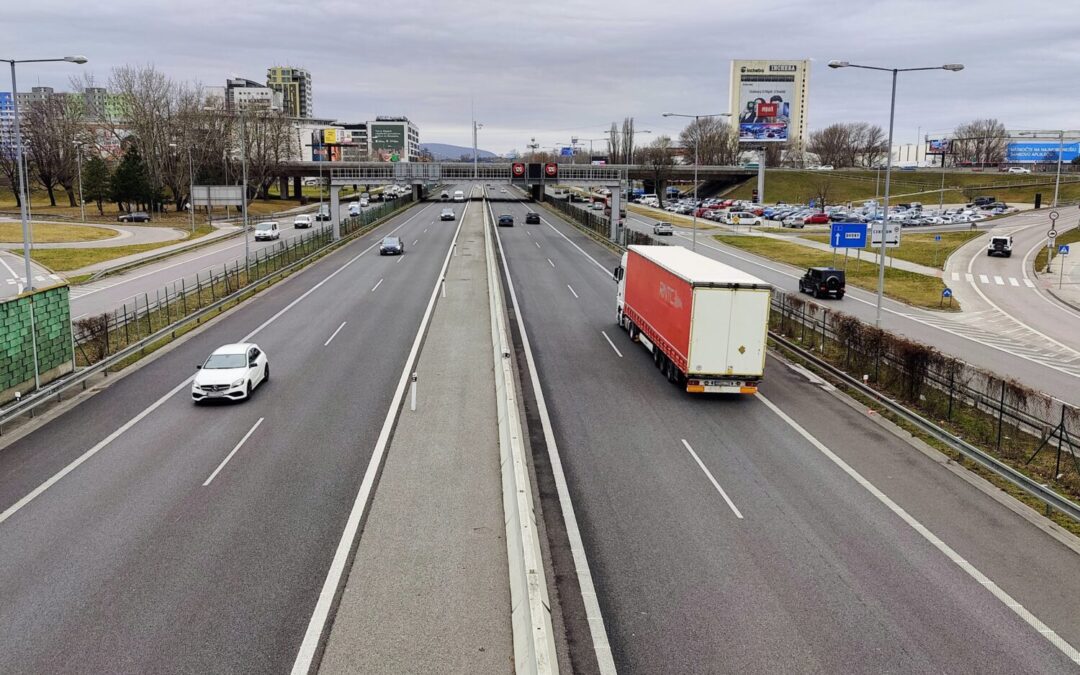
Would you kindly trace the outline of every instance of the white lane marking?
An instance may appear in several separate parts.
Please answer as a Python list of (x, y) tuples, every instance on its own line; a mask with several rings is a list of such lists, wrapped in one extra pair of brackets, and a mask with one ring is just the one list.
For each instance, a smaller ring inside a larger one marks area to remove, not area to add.
[(957, 272), (953, 272), (952, 271), (951, 276), (952, 281), (957, 282), (960, 280), (960, 274)]
[(1024, 281), (1025, 286), (1029, 288), (1035, 288), (1035, 284), (1031, 281), (1031, 279), (1025, 277), (1023, 281)]
[(423, 232), (423, 233), (427, 233), (429, 228), (425, 228)]
[(1009, 283), (1014, 287), (1019, 287), (1020, 284), (1019, 284), (1018, 280), (1014, 277), (1009, 277)]
[(989, 282), (989, 277), (985, 274), (979, 274), (979, 281), (984, 284), (988, 284)]
[(534, 244), (538, 247), (536, 248), (540, 248), (540, 243), (535, 241), (534, 240)]
[(16, 284), (16, 280), (12, 278), (9, 278), (6, 280), (9, 285), (14, 285)]
[(542, 222), (573, 246), (583, 255), (590, 260), (603, 271), (605, 275), (610, 277), (611, 273), (612, 272), (585, 251), (557, 228), (553, 226), (550, 222), (543, 218), (541, 218)]
[(575, 290), (568, 283), (567, 286), (568, 288), (575, 298), (579, 298), (579, 297)]
[(354, 546), (360, 523), (363, 519), (376, 477), (380, 470), (397, 414), (403, 400), (408, 382), (418, 356), (421, 343), (431, 317), (439, 291), (441, 281), (444, 277), (466, 213), (471, 201), (465, 207), (447, 251), (442, 268), (438, 276), (400, 377), (370, 460), (344, 528), (314, 610), (310, 619), (291, 671), (293, 675), (308, 675), (324, 631), (332, 604), (339, 589), (344, 570)]
[(260, 417), (257, 421), (245, 435), (241, 439), (232, 450), (206, 480), (202, 485), (206, 488), (212, 481), (231, 459), (241, 447), (262, 423), (265, 419)]
[(527, 229), (526, 232), (527, 236), (531, 237), (531, 231)]
[(395, 260), (395, 264), (397, 264), (401, 262), (404, 258), (403, 256), (398, 256), (396, 262)]
[(371, 290), (371, 292), (373, 292), (380, 286), (383, 281), (383, 279), (380, 279)]
[(994, 279), (994, 283), (997, 285), (1004, 285), (1004, 281), (1002, 277), (995, 274)]
[[(0, 514), (0, 525), (80, 465), (92, 457), (129, 429), (162, 405), (173, 396), (191, 383), (195, 376), (194, 374), (184, 380), (149, 406), (70, 463)], [(367, 252), (379, 245), (381, 241), (373, 244), (346, 262), (239, 340), (240, 343), (247, 342), (352, 264)], [(425, 207), (393, 229), (391, 233), (403, 227), (429, 207)]]
[(1080, 664), (1080, 652), (1046, 625), (972, 565), (901, 507), (774, 404), (759, 392), (755, 395), (780, 418), (865, 489), (977, 582), (988, 590), (999, 600), (1075, 663)]
[(34, 279), (37, 281), (41, 282), (45, 280), (45, 279), (44, 275), (35, 275)]
[(610, 338), (603, 329), (601, 332), (603, 336), (611, 347), (621, 359), (623, 355), (620, 351), (614, 344)]
[(969, 273), (965, 273), (964, 276), (966, 281), (970, 283), (974, 283), (974, 278), (973, 274)]
[(61, 280), (61, 278), (59, 275), (53, 274), (49, 274), (48, 277), (54, 280)]
[(416, 239), (412, 244), (412, 245), (416, 245), (418, 243), (418, 239)]
[(552, 268), (555, 268), (555, 266), (553, 262), (552, 262), (550, 258), (548, 258), (547, 261)]
[(324, 343), (324, 347), (328, 346), (329, 344), (339, 332), (343, 329), (347, 322), (343, 321), (340, 325), (330, 336)]
[(521, 340), (547, 449), (553, 477), (555, 481), (567, 536), (571, 550), (592, 641), (593, 648), (601, 675), (615, 675), (616, 671), (601, 609), (597, 597), (586, 552), (584, 546), (555, 436), (527, 330), (523, 318), (498, 228), (495, 228), (495, 236)]
[(687, 441), (686, 439), (681, 439), (682, 443), (713, 485), (736, 516), (736, 517), (743, 520), (743, 516), (728, 495), (720, 485), (700, 458)]

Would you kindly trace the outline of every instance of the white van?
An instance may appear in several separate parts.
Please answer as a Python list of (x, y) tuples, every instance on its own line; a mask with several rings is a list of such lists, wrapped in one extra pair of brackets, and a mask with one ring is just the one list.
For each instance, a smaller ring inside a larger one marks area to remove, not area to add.
[(655, 194), (645, 194), (640, 199), (640, 203), (648, 206), (659, 207), (659, 197)]
[(280, 233), (278, 221), (267, 221), (256, 224), (254, 231), (254, 238), (256, 241), (263, 240), (276, 240), (280, 238)]
[(456, 190), (453, 197), (453, 201), (458, 202), (465, 202), (465, 197), (463, 190)]

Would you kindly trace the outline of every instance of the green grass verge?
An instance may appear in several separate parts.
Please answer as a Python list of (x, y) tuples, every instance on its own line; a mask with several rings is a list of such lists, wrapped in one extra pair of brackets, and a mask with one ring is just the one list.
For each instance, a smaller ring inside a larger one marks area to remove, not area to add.
[[(905, 232), (901, 239), (901, 247), (888, 249), (889, 256), (930, 267), (943, 269), (945, 261), (953, 252), (965, 243), (976, 237), (981, 236), (983, 232), (960, 231), (962, 232), (932, 233), (913, 233)], [(801, 237), (809, 240), (824, 243), (830, 243), (829, 235), (821, 234), (808, 234)], [(941, 236), (941, 242), (935, 241), (935, 236)], [(870, 246), (864, 250), (871, 251)]]
[[(1080, 227), (1074, 227), (1074, 228), (1058, 235), (1055, 239), (1055, 246), (1065, 244), (1071, 244), (1080, 241)], [(1033, 264), (1033, 269), (1037, 271), (1042, 272), (1046, 268), (1048, 253), (1048, 248), (1043, 246), (1037, 254)], [(1070, 251), (1070, 255), (1077, 255), (1080, 251), (1076, 252)], [(1056, 248), (1055, 249), (1055, 258), (1057, 257)]]
[[(34, 243), (59, 243), (93, 241), (111, 238), (119, 235), (116, 231), (104, 228), (87, 225), (76, 225), (57, 223), (34, 223), (32, 227), (32, 239)], [(23, 242), (21, 222), (0, 222), (0, 242)]]
[[(772, 238), (748, 236), (714, 235), (716, 241), (768, 258), (799, 267), (842, 265), (842, 256), (835, 257), (832, 253)], [(903, 270), (885, 268), (885, 295), (896, 300), (915, 306), (933, 309), (959, 311), (959, 304), (954, 298), (952, 307), (940, 307), (941, 295), (945, 285), (941, 279)], [(846, 268), (846, 278), (849, 285), (873, 291), (877, 290), (878, 265), (865, 261), (849, 259)]]
[(181, 240), (113, 247), (90, 248), (36, 249), (31, 254), (34, 260), (55, 271), (62, 272), (81, 268), (85, 266), (155, 249), (185, 241), (192, 241), (200, 238), (214, 231), (209, 225), (198, 225), (194, 234), (186, 239)]

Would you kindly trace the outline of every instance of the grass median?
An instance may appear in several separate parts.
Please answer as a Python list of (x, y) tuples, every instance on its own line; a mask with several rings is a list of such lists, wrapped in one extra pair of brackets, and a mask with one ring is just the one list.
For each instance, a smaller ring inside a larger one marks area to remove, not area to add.
[(184, 242), (194, 241), (214, 231), (212, 227), (204, 224), (197, 227), (194, 233), (184, 239), (178, 240), (114, 247), (35, 249), (31, 255), (35, 261), (56, 272), (63, 272), (82, 268), (91, 265)]
[[(1055, 258), (1058, 256), (1056, 247), (1060, 245), (1071, 244), (1080, 241), (1080, 227), (1074, 227), (1074, 228), (1058, 235), (1055, 239)], [(1049, 249), (1045, 246), (1042, 246), (1037, 254), (1033, 263), (1033, 269), (1038, 272), (1043, 273), (1046, 268)], [(1076, 255), (1072, 251), (1069, 255)]]
[[(942, 269), (947, 258), (961, 246), (972, 239), (982, 235), (983, 231), (968, 231), (936, 233), (911, 233), (905, 231), (901, 238), (901, 245), (897, 248), (888, 249), (889, 256), (930, 267)], [(817, 242), (830, 243), (829, 234), (807, 234), (800, 237)], [(877, 253), (876, 247), (866, 247), (866, 252)], [(940, 241), (934, 240), (937, 235), (941, 237)]]
[[(763, 237), (723, 235), (714, 235), (715, 239), (724, 244), (764, 257), (801, 268), (820, 266), (843, 266), (841, 256), (794, 243)], [(918, 307), (951, 311), (960, 311), (959, 303), (954, 298), (951, 308), (947, 303), (943, 306), (941, 302), (945, 285), (942, 279), (887, 267), (885, 273), (885, 296)], [(879, 266), (871, 262), (849, 258), (846, 265), (846, 277), (848, 285), (876, 292)]]
[[(37, 244), (46, 243), (62, 243), (92, 241), (107, 239), (119, 236), (118, 232), (110, 229), (88, 225), (79, 225), (56, 223), (33, 223), (32, 228), (32, 241)], [(0, 227), (0, 242), (9, 243), (23, 243), (22, 225), (18, 222), (1, 222)]]

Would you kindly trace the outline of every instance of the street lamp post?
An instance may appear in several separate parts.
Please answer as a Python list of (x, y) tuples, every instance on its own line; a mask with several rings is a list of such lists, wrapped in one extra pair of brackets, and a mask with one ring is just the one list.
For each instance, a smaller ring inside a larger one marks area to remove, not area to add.
[(238, 114), (240, 121), (241, 145), (242, 179), (242, 199), (244, 239), (245, 251), (245, 271), (247, 272), (249, 268), (249, 242), (248, 225), (247, 188), (248, 190), (246, 135), (245, 117), (243, 110), (239, 110)]
[(77, 141), (74, 144), (76, 149), (77, 157), (77, 170), (79, 190), (80, 212), (81, 221), (85, 224), (85, 201), (83, 191), (83, 186), (81, 170), (82, 158), (82, 148), (84, 143)]
[(960, 71), (965, 67), (961, 64), (946, 64), (941, 66), (912, 68), (886, 68), (853, 64), (846, 61), (830, 61), (828, 65), (832, 69), (850, 67), (881, 71), (891, 73), (891, 92), (889, 126), (887, 146), (888, 150), (886, 166), (883, 201), (883, 212), (879, 253), (879, 272), (877, 296), (875, 326), (881, 328), (886, 253), (887, 229), (889, 214), (890, 183), (892, 162), (892, 151), (896, 96), (896, 87), (898, 72), (906, 72), (935, 70)]
[(478, 122), (474, 119), (472, 124), (473, 128), (473, 166), (474, 172), (473, 179), (477, 181), (478, 177), (478, 130), (483, 127), (483, 124)]
[(18, 95), (16, 77), (16, 63), (65, 62), (84, 64), (88, 60), (83, 56), (66, 56), (62, 58), (42, 59), (0, 59), (10, 65), (12, 87), (13, 123), (16, 151), (16, 161), (18, 168), (20, 213), (23, 237), (23, 244), (26, 284), (26, 290), (33, 290), (33, 278), (30, 251), (30, 244), (28, 202), (29, 191), (26, 184), (26, 173), (24, 162), (20, 123), (20, 115), (18, 107)]
[(731, 113), (723, 113), (696, 115), (684, 114), (665, 112), (662, 117), (680, 117), (693, 118), (695, 122), (694, 175), (694, 209), (692, 212), (693, 235), (692, 236), (692, 250), (696, 251), (697, 213), (699, 207), (698, 200), (698, 182), (699, 150), (700, 130), (699, 123), (701, 118), (726, 117), (730, 117)]

